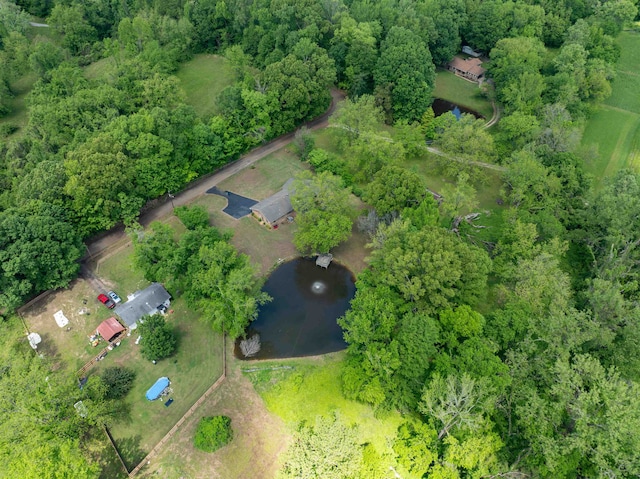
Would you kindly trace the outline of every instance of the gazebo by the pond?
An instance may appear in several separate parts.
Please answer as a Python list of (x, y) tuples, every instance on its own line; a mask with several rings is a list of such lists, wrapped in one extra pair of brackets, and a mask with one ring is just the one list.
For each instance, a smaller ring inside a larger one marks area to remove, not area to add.
[(330, 264), (331, 263), (333, 258), (332, 254), (329, 253), (325, 254), (319, 254), (316, 260), (316, 266), (319, 266), (323, 268), (327, 269)]

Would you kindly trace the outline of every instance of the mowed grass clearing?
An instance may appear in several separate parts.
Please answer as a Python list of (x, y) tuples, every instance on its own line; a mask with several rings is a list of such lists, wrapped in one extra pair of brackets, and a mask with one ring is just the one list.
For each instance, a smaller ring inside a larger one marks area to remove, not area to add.
[(225, 88), (235, 83), (235, 75), (232, 67), (226, 59), (218, 55), (206, 54), (197, 54), (191, 60), (181, 64), (176, 76), (180, 79), (182, 87), (186, 94), (186, 102), (194, 107), (198, 115), (206, 117), (216, 114), (218, 110), (216, 101), (219, 93)]
[(493, 109), (491, 103), (482, 95), (478, 84), (465, 80), (446, 70), (439, 70), (436, 74), (435, 87), (433, 93), (433, 97), (443, 99), (471, 109), (478, 112), (488, 120), (493, 116)]
[[(240, 252), (248, 255), (259, 270), (260, 274), (265, 275), (282, 260), (291, 259), (299, 255), (293, 243), (293, 239), (297, 226), (297, 222), (281, 224), (278, 229), (272, 230), (261, 225), (253, 218), (249, 216), (236, 220), (222, 211), (227, 202), (223, 197), (216, 195), (203, 195), (193, 203), (204, 206), (209, 211), (211, 224), (217, 228), (231, 230), (234, 235), (231, 241)], [(288, 146), (271, 154), (219, 184), (218, 188), (236, 193), (259, 201), (280, 190), (284, 183), (299, 172), (309, 168), (309, 164), (301, 162), (293, 152), (292, 147)], [(361, 234), (354, 225), (351, 238), (333, 251), (335, 260), (343, 264), (356, 274), (364, 268), (366, 252), (365, 245), (368, 241), (365, 235)], [(358, 210), (364, 207), (354, 196), (353, 203)]]
[[(165, 319), (173, 328), (179, 340), (175, 355), (160, 361), (155, 365), (140, 355), (140, 347), (134, 343), (138, 335), (135, 331), (92, 370), (91, 374), (99, 373), (103, 368), (118, 365), (132, 369), (136, 374), (135, 386), (122, 402), (123, 408), (123, 420), (110, 425), (110, 430), (119, 449), (130, 469), (140, 461), (162, 438), (207, 389), (219, 378), (222, 372), (222, 337), (212, 331), (211, 327), (200, 320), (199, 314), (187, 308), (183, 298), (172, 300), (170, 312)], [(140, 272), (132, 269), (132, 250), (122, 250), (102, 262), (102, 274), (118, 271), (121, 275), (125, 270), (130, 278), (121, 288), (126, 291), (147, 286)], [(166, 408), (163, 401), (147, 401), (144, 393), (162, 376), (170, 377), (174, 403)]]
[(16, 131), (5, 138), (8, 139), (16, 139), (22, 135), (28, 122), (28, 115), (26, 101), (26, 97), (30, 92), (37, 78), (34, 73), (30, 73), (11, 83), (11, 90), (14, 95), (8, 102), (11, 109), (10, 113), (0, 118), (0, 126), (5, 125), (10, 125), (18, 128)]
[(588, 120), (583, 133), (582, 144), (585, 149), (596, 150), (596, 158), (586, 164), (587, 170), (594, 175), (597, 186), (601, 185), (604, 178), (612, 176), (622, 168), (632, 168), (640, 172), (640, 32), (626, 31), (621, 33), (617, 40), (621, 48), (621, 56), (616, 66), (616, 77), (612, 84), (612, 94)]

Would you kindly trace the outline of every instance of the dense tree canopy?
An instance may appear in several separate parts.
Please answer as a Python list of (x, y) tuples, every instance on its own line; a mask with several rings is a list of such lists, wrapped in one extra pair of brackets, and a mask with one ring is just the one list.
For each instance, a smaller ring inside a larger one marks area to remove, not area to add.
[[(389, 442), (393, 452), (383, 457), (338, 418), (301, 426), (284, 467), (288, 476), (386, 478), (391, 463), (400, 477), (459, 478), (502, 477), (576, 478), (637, 477), (640, 318), (638, 278), (639, 180), (636, 171), (621, 171), (595, 190), (586, 168), (595, 160), (579, 143), (585, 120), (610, 93), (620, 49), (616, 36), (638, 16), (637, 0), (535, 0), (326, 0), (236, 0), (158, 1), (0, 0), (0, 311), (8, 313), (41, 290), (66, 286), (77, 274), (83, 240), (121, 223), (132, 226), (145, 203), (175, 191), (255, 147), (326, 111), (335, 85), (350, 95), (331, 118), (331, 132), (312, 141), (305, 133), (300, 155), (316, 170), (300, 177), (291, 198), (297, 211), (296, 245), (302, 253), (327, 252), (351, 235), (353, 192), (370, 210), (364, 223), (372, 241), (368, 268), (357, 276), (357, 294), (341, 322), (348, 345), (343, 374), (344, 395), (383, 409), (396, 408), (409, 414)], [(0, 477), (97, 477), (90, 427), (112, 420), (114, 392), (126, 390), (127, 374), (91, 378), (82, 390), (48, 362), (26, 354), (17, 338), (7, 337), (0, 374)], [(259, 291), (256, 268), (230, 245), (228, 235), (212, 228), (205, 210), (181, 209), (176, 212), (188, 230), (179, 237), (164, 223), (133, 232), (135, 263), (150, 281), (162, 281), (217, 330), (240, 337), (267, 297)], [(483, 94), (496, 102), (502, 118), (492, 129), (471, 116), (435, 115), (431, 107), (436, 67), (447, 63), (465, 44), (491, 58)], [(224, 54), (234, 82), (217, 96), (215, 113), (198, 116), (174, 74), (195, 52)], [(425, 151), (425, 139), (444, 154), (435, 158)], [(81, 400), (88, 410), (85, 418), (69, 406)], [(486, 191), (499, 193), (501, 206), (488, 203)], [(471, 212), (482, 218), (477, 226), (464, 217)], [(48, 29), (28, 25), (32, 21), (48, 23)]]

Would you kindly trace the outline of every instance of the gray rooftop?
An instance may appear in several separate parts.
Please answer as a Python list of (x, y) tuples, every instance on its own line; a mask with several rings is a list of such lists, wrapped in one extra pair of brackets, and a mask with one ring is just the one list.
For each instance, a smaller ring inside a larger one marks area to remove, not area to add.
[(129, 328), (138, 321), (143, 316), (157, 313), (157, 308), (171, 298), (170, 294), (166, 290), (160, 283), (152, 283), (150, 286), (143, 290), (134, 293), (134, 297), (126, 302), (118, 305), (114, 308), (114, 312), (119, 316)]
[(293, 179), (289, 179), (284, 185), (282, 189), (273, 195), (259, 202), (250, 208), (251, 210), (260, 213), (269, 223), (273, 223), (289, 213), (293, 210), (289, 195), (289, 187)]

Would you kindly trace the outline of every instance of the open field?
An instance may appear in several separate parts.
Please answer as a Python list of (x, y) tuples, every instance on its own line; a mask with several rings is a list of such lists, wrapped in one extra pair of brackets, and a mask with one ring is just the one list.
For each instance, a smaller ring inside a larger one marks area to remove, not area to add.
[(197, 113), (203, 117), (211, 116), (217, 112), (216, 100), (219, 93), (226, 87), (232, 85), (235, 81), (235, 76), (232, 67), (226, 59), (218, 55), (204, 54), (198, 54), (191, 60), (182, 64), (176, 75), (181, 80), (181, 84), (187, 96), (187, 103), (193, 106)]
[(435, 87), (433, 93), (434, 97), (443, 99), (471, 109), (483, 115), (487, 120), (491, 118), (493, 114), (493, 109), (490, 102), (481, 95), (481, 91), (477, 84), (471, 82), (463, 79), (446, 70), (438, 70), (436, 76)]
[(604, 178), (612, 176), (619, 170), (626, 167), (640, 169), (640, 94), (640, 32), (626, 31), (621, 33), (617, 40), (621, 48), (621, 57), (616, 66), (616, 77), (612, 84), (612, 94), (589, 119), (583, 132), (582, 145), (585, 149), (596, 151), (596, 158), (586, 164), (587, 170), (594, 175), (596, 185), (601, 185)]
[(103, 58), (88, 65), (84, 69), (84, 74), (86, 78), (92, 80), (103, 79), (107, 79), (111, 73), (115, 71), (116, 65), (115, 60), (110, 57), (108, 58)]
[[(263, 370), (244, 373), (252, 382), (258, 392), (264, 399), (268, 409), (283, 420), (292, 433), (302, 421), (313, 422), (318, 415), (328, 416), (336, 410), (346, 423), (357, 425), (361, 443), (371, 443), (380, 454), (393, 454), (388, 440), (394, 437), (398, 427), (404, 419), (398, 412), (390, 412), (381, 416), (374, 415), (374, 410), (370, 406), (347, 399), (342, 395), (341, 376), (344, 352), (339, 352), (312, 358), (271, 361), (248, 362), (244, 369), (263, 368)], [(294, 369), (268, 370), (269, 367), (290, 366)]]

